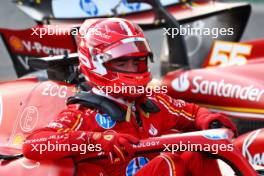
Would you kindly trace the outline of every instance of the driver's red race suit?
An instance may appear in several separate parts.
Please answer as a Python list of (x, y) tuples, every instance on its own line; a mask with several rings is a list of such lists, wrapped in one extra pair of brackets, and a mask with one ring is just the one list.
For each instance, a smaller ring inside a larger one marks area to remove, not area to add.
[[(145, 112), (140, 106), (147, 100), (143, 98), (137, 101), (131, 109), (131, 116), (129, 121), (114, 121), (107, 115), (96, 109), (87, 108), (79, 104), (74, 104), (68, 105), (68, 108), (60, 113), (55, 120), (50, 123), (47, 127), (37, 130), (28, 136), (23, 146), (23, 153), (28, 158), (37, 160), (48, 159), (56, 159), (68, 156), (72, 156), (78, 164), (77, 175), (101, 176), (105, 175), (114, 176), (130, 176), (134, 175), (155, 176), (162, 175), (166, 176), (177, 175), (188, 175), (201, 176), (212, 175), (216, 176), (221, 174), (215, 160), (209, 158), (204, 154), (196, 152), (178, 152), (177, 154), (165, 153), (147, 154), (140, 156), (127, 157), (122, 163), (119, 158), (115, 159), (112, 164), (108, 159), (80, 162), (85, 158), (85, 154), (80, 154), (80, 151), (74, 150), (57, 151), (40, 150), (43, 145), (74, 144), (95, 144), (90, 147), (88, 153), (97, 150), (96, 141), (97, 136), (103, 132), (108, 131), (115, 132), (119, 134), (128, 134), (140, 139), (158, 136), (165, 134), (198, 130), (204, 129), (208, 129), (209, 124), (214, 120), (219, 120), (223, 125), (236, 131), (235, 126), (227, 118), (220, 114), (215, 114), (211, 113), (206, 109), (182, 100), (177, 100), (163, 94), (156, 94), (147, 98), (159, 109), (159, 112), (151, 113)], [(112, 97), (111, 99), (118, 103), (121, 107), (127, 110), (129, 104), (121, 101)]]

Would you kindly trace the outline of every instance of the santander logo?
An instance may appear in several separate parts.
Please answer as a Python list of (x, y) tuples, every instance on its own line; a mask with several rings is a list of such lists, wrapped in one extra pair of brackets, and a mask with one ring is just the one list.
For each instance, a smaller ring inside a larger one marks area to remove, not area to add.
[(183, 92), (187, 91), (190, 85), (190, 81), (188, 79), (188, 72), (187, 72), (183, 74), (182, 74), (177, 78), (173, 80), (171, 84), (174, 89), (179, 92)]
[(264, 89), (258, 88), (253, 85), (242, 86), (242, 85), (230, 83), (223, 79), (219, 80), (208, 80), (202, 76), (197, 75), (191, 78), (188, 78), (188, 72), (182, 74), (171, 82), (171, 85), (173, 89), (179, 92), (184, 92), (188, 90), (191, 84), (193, 89), (189, 90), (194, 94), (211, 95), (219, 97), (230, 98), (234, 98), (242, 100), (256, 101), (260, 101), (264, 94)]

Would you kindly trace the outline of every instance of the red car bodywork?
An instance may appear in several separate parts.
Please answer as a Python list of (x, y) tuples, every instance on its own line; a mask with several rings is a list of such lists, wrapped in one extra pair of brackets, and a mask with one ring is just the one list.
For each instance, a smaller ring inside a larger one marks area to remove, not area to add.
[(0, 83), (1, 114), (0, 129), (1, 133), (0, 138), (0, 146), (11, 146), (20, 148), (21, 144), (23, 141), (26, 135), (33, 131), (35, 129), (49, 123), (60, 111), (66, 107), (65, 102), (66, 98), (74, 94), (75, 86), (61, 82), (51, 81), (39, 81), (38, 78), (25, 78), (14, 81), (4, 82)]
[(264, 138), (264, 129), (260, 129), (253, 131), (245, 134), (236, 139), (235, 138), (234, 145), (242, 151), (242, 153), (244, 156), (251, 164), (256, 165), (260, 165), (264, 166), (264, 152), (263, 148)]
[(187, 101), (195, 102), (207, 107), (213, 111), (221, 112), (233, 117), (238, 118), (257, 120), (264, 120), (264, 87), (262, 77), (264, 73), (263, 67), (264, 65), (264, 59), (260, 60), (248, 61), (248, 64), (240, 66), (218, 67), (212, 67), (203, 69), (183, 70), (175, 71), (168, 74), (162, 79), (163, 85), (168, 87), (168, 94), (173, 97), (183, 99)]

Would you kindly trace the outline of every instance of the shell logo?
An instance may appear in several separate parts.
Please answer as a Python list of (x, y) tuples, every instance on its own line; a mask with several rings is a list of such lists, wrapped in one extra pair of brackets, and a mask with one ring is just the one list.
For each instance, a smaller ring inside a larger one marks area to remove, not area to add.
[(12, 144), (15, 145), (21, 145), (25, 139), (24, 135), (20, 134), (17, 134), (13, 139)]
[(13, 48), (14, 49), (18, 51), (23, 51), (24, 50), (24, 46), (21, 39), (15, 36), (11, 36), (9, 39), (9, 42), (10, 44)]

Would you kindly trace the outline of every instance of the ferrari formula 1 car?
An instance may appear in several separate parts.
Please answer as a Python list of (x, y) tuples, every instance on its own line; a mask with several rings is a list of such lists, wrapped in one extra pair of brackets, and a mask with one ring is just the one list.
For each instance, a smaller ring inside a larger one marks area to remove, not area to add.
[[(237, 122), (240, 132), (263, 127), (263, 113), (264, 102), (263, 95), (264, 91), (261, 78), (264, 59), (261, 49), (264, 44), (264, 40), (252, 41), (237, 43), (243, 32), (250, 13), (250, 5), (243, 3), (224, 3), (205, 1), (201, 2), (175, 3), (170, 4), (164, 8), (157, 0), (148, 0), (149, 5), (153, 6), (154, 12), (147, 9), (138, 12), (126, 14), (122, 16), (141, 25), (145, 30), (164, 27), (167, 32), (167, 40), (161, 64), (163, 73), (170, 72), (163, 77), (161, 84), (168, 86), (168, 94), (176, 98), (181, 98), (191, 102), (195, 102), (216, 112), (224, 113)], [(76, 45), (73, 33), (84, 18), (72, 19), (61, 16), (56, 17), (54, 11), (42, 9), (55, 9), (53, 1), (46, 1), (39, 4), (24, 4), (19, 6), (31, 14), (37, 12), (43, 17), (34, 28), (22, 30), (16, 30), (0, 29), (0, 33), (14, 64), (16, 72), (20, 79), (0, 83), (0, 141), (2, 158), (6, 161), (2, 163), (3, 174), (14, 167), (31, 168), (36, 168), (36, 163), (19, 157), (21, 145), (27, 134), (49, 122), (61, 109), (65, 108), (65, 100), (77, 91), (76, 82), (80, 87), (83, 80), (77, 69), (77, 54), (67, 54), (76, 52)], [(259, 129), (235, 139), (234, 143), (251, 164), (264, 165), (263, 130)], [(212, 33), (207, 36), (188, 36), (184, 39), (178, 35), (174, 35), (171, 29), (179, 29), (181, 25), (196, 27), (200, 29), (211, 28), (215, 26), (219, 28), (226, 27), (233, 28), (233, 34), (229, 36), (220, 35), (216, 36)], [(38, 35), (31, 35), (33, 31), (39, 32), (44, 28), (55, 28), (60, 23), (67, 35), (46, 35), (42, 38)], [(40, 59), (29, 59), (44, 56), (62, 54), (62, 56), (52, 56)], [(71, 168), (66, 165), (72, 166), (71, 161), (65, 161), (64, 168)], [(244, 163), (240, 163), (252, 173), (252, 169)], [(48, 21), (49, 25), (45, 25), (42, 21)], [(238, 168), (242, 174), (247, 173)], [(234, 158), (227, 159), (232, 163)], [(52, 14), (55, 18), (47, 18)], [(52, 164), (47, 162), (46, 166)]]
[[(28, 29), (22, 30), (16, 30), (0, 29), (0, 34), (8, 50), (18, 77), (22, 76), (36, 70), (30, 66), (28, 60), (31, 58), (43, 57), (51, 55), (61, 55), (67, 53), (73, 53), (77, 51), (75, 37), (78, 31), (78, 27), (84, 18), (103, 17), (107, 15), (115, 15), (126, 18), (141, 25), (144, 30), (148, 30), (158, 28), (163, 28), (163, 34), (165, 39), (161, 59), (161, 71), (163, 75), (170, 71), (174, 71), (164, 77), (162, 84), (168, 86), (169, 94), (174, 97), (181, 98), (191, 102), (195, 102), (207, 107), (213, 111), (224, 113), (233, 118), (238, 125), (240, 132), (245, 132), (264, 126), (262, 120), (264, 116), (263, 106), (263, 96), (264, 92), (261, 79), (264, 53), (262, 52), (263, 40), (248, 41), (238, 43), (246, 25), (251, 10), (250, 5), (243, 3), (225, 3), (206, 1), (187, 1), (184, 3), (180, 1), (170, 1), (148, 0), (144, 1), (150, 5), (147, 6), (134, 0), (128, 2), (136, 2), (130, 5), (124, 2), (115, 6), (100, 10), (99, 7), (106, 6), (102, 4), (97, 4), (92, 1), (85, 5), (93, 7), (94, 11), (85, 11), (84, 5), (86, 1), (80, 1), (80, 7), (70, 13), (63, 13), (60, 8), (77, 5), (70, 1), (47, 1), (38, 3), (34, 1), (18, 0), (17, 3), (18, 7), (28, 14), (38, 22), (38, 25)], [(181, 35), (177, 35), (177, 31), (190, 31), (195, 29), (197, 35), (187, 35), (184, 39)], [(220, 97), (222, 101), (214, 101), (219, 99)], [(152, 6), (153, 11), (149, 10)], [(56, 29), (57, 33), (53, 33)]]

